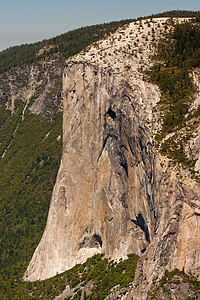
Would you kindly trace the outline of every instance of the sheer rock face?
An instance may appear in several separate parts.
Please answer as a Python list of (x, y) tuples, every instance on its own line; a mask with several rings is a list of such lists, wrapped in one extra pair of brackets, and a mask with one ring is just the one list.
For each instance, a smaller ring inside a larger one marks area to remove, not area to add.
[(32, 259), (24, 277), (27, 280), (45, 279), (72, 267), (77, 263), (82, 262), (95, 253), (102, 253), (114, 259), (125, 257), (129, 253), (142, 254), (150, 243), (155, 224), (154, 201), (153, 189), (154, 183), (154, 157), (151, 136), (148, 129), (144, 127), (137, 114), (134, 107), (134, 98), (128, 85), (122, 82), (118, 82), (117, 76), (104, 72), (96, 67), (86, 63), (77, 63), (69, 62), (65, 69), (63, 87), (64, 98), (63, 133), (63, 155), (52, 198), (46, 228), (41, 241)]
[[(200, 187), (196, 182), (190, 179), (189, 172), (182, 170), (181, 181), (175, 171), (170, 165), (168, 159), (162, 157), (153, 151), (153, 143), (150, 131), (144, 124), (143, 118), (144, 112), (136, 108), (136, 101), (134, 92), (128, 84), (114, 73), (105, 72), (100, 68), (85, 62), (68, 62), (64, 71), (63, 84), (64, 107), (63, 122), (63, 154), (61, 163), (53, 193), (45, 232), (24, 276), (24, 280), (35, 280), (48, 278), (86, 260), (95, 253), (102, 253), (114, 259), (123, 258), (129, 253), (137, 253), (141, 256), (136, 273), (136, 280), (132, 290), (128, 297), (146, 299), (148, 290), (150, 290), (155, 279), (161, 277), (165, 269), (183, 268), (197, 275), (199, 274), (200, 250), (199, 233), (200, 229), (200, 205), (199, 201)], [(144, 98), (151, 95), (143, 93)]]
[[(153, 134), (158, 128), (159, 124), (158, 120), (159, 116), (153, 109), (161, 98), (157, 87), (143, 81), (143, 77), (138, 70), (138, 66), (150, 64), (148, 56), (143, 55), (143, 63), (140, 57), (124, 56), (126, 52), (116, 52), (111, 46), (115, 42), (123, 47), (127, 51), (124, 39), (119, 43), (119, 32), (116, 36), (100, 42), (97, 48), (92, 47), (86, 55), (79, 55), (66, 64), (63, 77), (63, 155), (52, 197), (45, 231), (24, 276), (24, 280), (34, 281), (51, 277), (74, 266), (96, 253), (102, 253), (114, 259), (125, 258), (129, 252), (141, 255), (136, 272), (136, 278), (132, 286), (129, 286), (125, 299), (147, 299), (156, 281), (161, 278), (165, 270), (182, 269), (199, 277), (200, 271), (200, 184), (191, 178), (190, 172), (178, 165), (174, 167), (167, 158), (162, 156), (155, 151), (153, 143)], [(188, 157), (197, 159), (194, 170), (199, 171), (199, 145), (200, 137), (198, 128), (186, 147)], [(131, 23), (126, 29), (125, 36), (130, 36), (130, 44), (135, 25)], [(191, 109), (199, 104), (199, 92), (191, 105)], [(105, 59), (112, 64), (112, 71), (106, 70)], [(200, 80), (197, 72), (195, 82), (198, 88)], [(144, 23), (144, 30), (148, 30), (148, 26)], [(150, 49), (150, 40), (146, 50)], [(125, 68), (125, 60), (129, 67)], [(113, 52), (111, 57), (108, 50)]]

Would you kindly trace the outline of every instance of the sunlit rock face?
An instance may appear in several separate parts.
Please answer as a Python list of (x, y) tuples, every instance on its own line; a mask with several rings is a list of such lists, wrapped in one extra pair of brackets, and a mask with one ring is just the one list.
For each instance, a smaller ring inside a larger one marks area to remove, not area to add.
[(131, 88), (114, 74), (104, 71), (96, 66), (86, 63), (68, 62), (65, 69), (63, 83), (64, 104), (63, 125), (63, 154), (61, 163), (52, 197), (49, 214), (45, 231), (41, 241), (32, 259), (25, 275), (27, 280), (45, 279), (70, 268), (76, 264), (84, 261), (95, 253), (103, 253), (107, 256), (116, 259), (125, 257), (129, 253), (136, 253), (142, 255), (140, 263), (147, 277), (151, 278), (155, 275), (162, 274), (162, 270), (167, 268), (171, 269), (178, 268), (199, 273), (199, 185), (187, 177), (187, 172), (183, 171), (181, 183), (168, 160), (154, 153), (152, 138), (149, 130), (144, 124), (135, 108), (135, 98)]
[(134, 98), (128, 85), (124, 82), (118, 81), (117, 76), (89, 64), (69, 62), (65, 68), (63, 84), (64, 103), (63, 126), (63, 155), (52, 198), (46, 228), (42, 239), (33, 257), (26, 274), (28, 280), (45, 279), (70, 268), (76, 264), (84, 261), (95, 253), (103, 253), (107, 256), (116, 259), (126, 257), (128, 253), (136, 253), (140, 255), (145, 251), (151, 240), (151, 235), (155, 226), (154, 197), (152, 192), (154, 173), (154, 157), (151, 136), (148, 129), (142, 124), (134, 107)]
[[(128, 292), (125, 299), (147, 299), (154, 284), (163, 274), (166, 269), (171, 270), (178, 268), (199, 276), (200, 272), (200, 184), (192, 178), (190, 172), (180, 166), (176, 166), (167, 158), (160, 155), (154, 148), (154, 134), (159, 126), (159, 115), (154, 109), (160, 98), (160, 92), (156, 86), (144, 81), (140, 69), (151, 63), (148, 57), (151, 41), (146, 42), (141, 56), (124, 56), (128, 48), (124, 41), (130, 42), (136, 26), (132, 23), (125, 30), (126, 38), (119, 40), (120, 33), (113, 35), (107, 40), (100, 42), (97, 48), (91, 48), (85, 55), (81, 54), (71, 60), (67, 61), (63, 74), (63, 154), (52, 197), (46, 227), (42, 238), (24, 275), (24, 280), (34, 281), (51, 277), (68, 269), (97, 253), (102, 253), (113, 259), (125, 258), (129, 253), (135, 253), (141, 256), (137, 266), (135, 282)], [(196, 159), (195, 170), (199, 172), (199, 152), (200, 131), (198, 128), (185, 149), (187, 156)], [(190, 106), (199, 104), (199, 93)], [(200, 80), (199, 76), (194, 77), (198, 88)], [(144, 30), (148, 30), (147, 25), (143, 24)], [(142, 36), (138, 39), (142, 44)], [(140, 29), (140, 35), (144, 34)]]

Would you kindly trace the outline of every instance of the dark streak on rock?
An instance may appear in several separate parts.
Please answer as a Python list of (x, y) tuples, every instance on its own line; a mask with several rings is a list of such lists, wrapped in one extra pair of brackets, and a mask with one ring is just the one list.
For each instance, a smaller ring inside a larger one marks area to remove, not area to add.
[(131, 219), (131, 221), (142, 229), (145, 235), (145, 237), (148, 243), (150, 243), (150, 237), (148, 228), (143, 217), (141, 213), (140, 213), (136, 216), (136, 220)]

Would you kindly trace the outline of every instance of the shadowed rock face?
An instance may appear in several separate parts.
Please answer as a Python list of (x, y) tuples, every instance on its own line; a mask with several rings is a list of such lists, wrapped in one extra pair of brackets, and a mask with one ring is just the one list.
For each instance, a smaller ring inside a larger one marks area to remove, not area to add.
[[(151, 133), (145, 125), (143, 118), (143, 111), (138, 109), (134, 92), (125, 80), (119, 79), (116, 74), (103, 71), (102, 69), (87, 63), (68, 62), (65, 68), (63, 79), (64, 113), (63, 118), (63, 155), (52, 197), (47, 223), (43, 237), (37, 248), (24, 276), (24, 280), (32, 280), (45, 279), (72, 267), (76, 264), (84, 261), (95, 253), (102, 253), (114, 259), (125, 257), (129, 253), (135, 253), (141, 255), (136, 274), (136, 283), (129, 296), (135, 299), (146, 299), (148, 293), (155, 278), (162, 276), (165, 269), (183, 268), (187, 271), (192, 271), (195, 275), (199, 275), (200, 257), (200, 232), (199, 204), (200, 186), (189, 177), (189, 172), (183, 170), (181, 181), (167, 160), (154, 152)], [(143, 94), (144, 100), (148, 98), (148, 94)]]

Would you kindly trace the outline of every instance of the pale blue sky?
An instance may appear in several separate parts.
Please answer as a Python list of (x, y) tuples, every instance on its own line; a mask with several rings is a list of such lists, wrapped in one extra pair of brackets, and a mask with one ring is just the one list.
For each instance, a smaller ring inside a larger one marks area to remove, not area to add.
[(192, 10), (200, 10), (200, 0), (0, 0), (0, 50), (1, 50), (14, 45), (19, 45), (23, 43), (29, 43), (49, 38), (76, 28), (88, 25), (92, 25), (117, 20), (140, 17), (169, 10), (179, 9)]

